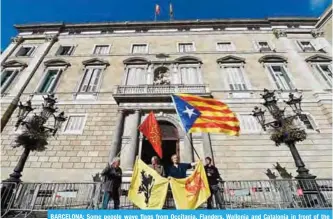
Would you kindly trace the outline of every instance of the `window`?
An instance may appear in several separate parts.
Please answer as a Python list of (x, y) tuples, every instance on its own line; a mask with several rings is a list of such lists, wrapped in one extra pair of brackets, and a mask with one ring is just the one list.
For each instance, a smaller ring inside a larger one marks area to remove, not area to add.
[(319, 132), (319, 129), (317, 123), (316, 124), (315, 120), (311, 114), (306, 112), (302, 112), (298, 117), (295, 121), (294, 119), (294, 125), (300, 128), (302, 127), (310, 131), (315, 131)]
[(315, 49), (311, 42), (309, 41), (298, 41), (299, 45), (304, 52), (315, 51)]
[(135, 54), (139, 54), (148, 53), (148, 45), (146, 44), (133, 44), (132, 46), (131, 53)]
[(56, 54), (56, 55), (63, 56), (68, 56), (72, 54), (74, 49), (74, 46), (60, 46)]
[(109, 54), (110, 46), (111, 45), (96, 45), (94, 49), (93, 54), (102, 55)]
[(240, 132), (243, 133), (256, 133), (260, 132), (262, 128), (255, 118), (251, 115), (240, 115), (238, 117), (240, 124)]
[(291, 90), (293, 89), (293, 85), (290, 78), (289, 77), (284, 66), (282, 65), (269, 65), (268, 67), (272, 78), (277, 88), (283, 90)]
[(314, 64), (313, 66), (317, 72), (318, 72), (321, 77), (327, 84), (330, 89), (332, 86), (332, 66), (329, 64)]
[(259, 41), (258, 43), (259, 51), (262, 52), (267, 51), (271, 51), (271, 49), (268, 43), (268, 42), (263, 41)]
[(39, 86), (37, 90), (38, 93), (51, 93), (55, 91), (55, 88), (62, 72), (63, 72), (63, 69), (48, 69), (43, 79), (42, 78), (42, 82)]
[(179, 43), (178, 46), (178, 51), (182, 53), (191, 52), (195, 51), (194, 44), (192, 43)]
[(203, 83), (201, 81), (200, 73), (197, 66), (189, 66), (187, 67), (180, 67), (180, 70), (181, 84), (199, 84)]
[(235, 51), (234, 45), (230, 42), (221, 42), (217, 43), (217, 51)]
[(231, 90), (246, 90), (248, 89), (246, 83), (241, 67), (242, 66), (232, 66), (228, 67), (225, 67), (224, 70), (226, 74), (227, 82), (230, 89)]
[(301, 114), (300, 113), (299, 118), (305, 126), (307, 128), (305, 129), (314, 130), (314, 128), (308, 117), (309, 116), (305, 114)]
[(1, 92), (3, 93), (7, 89), (18, 73), (18, 70), (16, 69), (5, 69), (1, 74)]
[(16, 56), (31, 56), (33, 52), (35, 49), (35, 47), (33, 46), (22, 46), (17, 53)]
[(79, 88), (79, 92), (96, 92), (100, 83), (102, 70), (101, 68), (97, 68), (89, 67), (90, 68), (86, 68), (85, 71), (84, 76)]
[(146, 77), (146, 72), (144, 67), (129, 67), (128, 70), (127, 74), (126, 85), (140, 85), (147, 84)]
[(86, 117), (85, 115), (70, 115), (64, 128), (63, 133), (66, 134), (82, 134), (85, 125)]

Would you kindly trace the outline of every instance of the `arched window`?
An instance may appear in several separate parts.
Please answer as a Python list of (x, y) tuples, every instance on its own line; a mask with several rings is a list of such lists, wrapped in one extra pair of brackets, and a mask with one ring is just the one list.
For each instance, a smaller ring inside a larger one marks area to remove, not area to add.
[(259, 62), (262, 63), (267, 70), (269, 74), (270, 79), (277, 89), (282, 90), (291, 90), (295, 89), (295, 86), (291, 77), (291, 75), (288, 71), (286, 63), (287, 63), (287, 59), (285, 57), (277, 55), (265, 55), (259, 59)]
[(307, 58), (306, 60), (311, 66), (313, 70), (313, 72), (316, 78), (327, 88), (332, 88), (332, 58), (324, 55), (318, 54)]
[(221, 71), (222, 80), (224, 81), (225, 85), (226, 88), (231, 90), (233, 91), (250, 90), (251, 86), (250, 82), (247, 77), (244, 69), (245, 59), (243, 58), (230, 55), (226, 56), (218, 59), (217, 62), (219, 64)]
[(147, 84), (147, 73), (149, 62), (147, 59), (139, 57), (133, 57), (125, 60), (123, 62), (125, 65), (125, 74), (124, 85), (140, 85)]
[(52, 59), (45, 62), (44, 61), (45, 68), (46, 66), (45, 72), (40, 81), (35, 92), (38, 93), (52, 93), (55, 91), (62, 73), (71, 64), (61, 59)]
[(175, 62), (178, 67), (179, 78), (180, 84), (202, 84), (203, 82), (201, 72), (201, 67), (202, 61), (199, 59), (195, 57), (189, 56), (184, 56), (186, 57), (181, 57), (175, 60)]
[(12, 60), (13, 61), (4, 62), (6, 63), (2, 64), (1, 78), (1, 93), (5, 93), (13, 83), (14, 81), (17, 77), (20, 71), (21, 72), (26, 66), (27, 68), (27, 64), (20, 61)]
[(106, 61), (101, 59), (95, 58), (81, 62), (84, 66), (84, 73), (78, 87), (77, 91), (80, 93), (95, 93), (98, 91), (101, 84), (102, 74), (105, 69), (110, 64)]

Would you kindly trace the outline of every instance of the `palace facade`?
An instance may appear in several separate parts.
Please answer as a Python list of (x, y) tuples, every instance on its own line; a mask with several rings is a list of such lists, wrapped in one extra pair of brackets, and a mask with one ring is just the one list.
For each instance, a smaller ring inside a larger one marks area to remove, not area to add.
[[(276, 147), (268, 132), (264, 132), (250, 112), (262, 102), (260, 95), (264, 88), (276, 90), (282, 106), (291, 91), (303, 95), (303, 117), (297, 124), (307, 129), (308, 138), (296, 146), (311, 173), (321, 178), (332, 177), (332, 45), (331, 24), (332, 9), (328, 8), (320, 18), (280, 18), (229, 20), (209, 20), (154, 22), (89, 23), (77, 24), (55, 23), (15, 25), (18, 33), (1, 56), (1, 117), (11, 116), (1, 135), (1, 178), (6, 179), (18, 161), (23, 149), (11, 148), (20, 129), (15, 130), (17, 110), (11, 115), (5, 113), (11, 103), (19, 98), (23, 102), (32, 97), (33, 106), (41, 106), (43, 95), (54, 92), (59, 101), (58, 106), (68, 117), (61, 131), (55, 138), (50, 138), (47, 151), (30, 153), (21, 179), (27, 182), (75, 182), (92, 181), (92, 176), (103, 169), (110, 158), (119, 155), (125, 176), (130, 176), (137, 155), (146, 162), (155, 154), (147, 140), (136, 129), (150, 111), (154, 111), (163, 131), (163, 164), (169, 164), (171, 154), (178, 154), (182, 162), (190, 162), (198, 159), (193, 150), (191, 142), (201, 158), (211, 156), (225, 180), (243, 180), (268, 179), (264, 172), (278, 162), (295, 176), (295, 164), (287, 146)], [(193, 134), (188, 137), (184, 134), (170, 98), (172, 93), (185, 93), (215, 98), (227, 104), (237, 114), (241, 124), (241, 133), (239, 137), (233, 137), (222, 134)]]

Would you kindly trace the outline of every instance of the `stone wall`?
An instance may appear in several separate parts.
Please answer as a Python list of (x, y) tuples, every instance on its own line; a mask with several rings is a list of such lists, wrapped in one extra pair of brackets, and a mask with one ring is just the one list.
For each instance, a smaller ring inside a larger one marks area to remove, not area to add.
[[(27, 160), (22, 180), (26, 181), (78, 181), (91, 180), (91, 175), (101, 171), (106, 165), (108, 161), (110, 148), (117, 109), (117, 105), (59, 105), (59, 109), (64, 110), (67, 116), (74, 114), (86, 114), (87, 118), (82, 135), (72, 135), (59, 133), (55, 138), (51, 137), (46, 151), (42, 152), (32, 152)], [(12, 118), (2, 134), (1, 151), (1, 161), (2, 179), (5, 179), (15, 166), (22, 152), (22, 149), (12, 149), (16, 134), (14, 130), (15, 118)]]

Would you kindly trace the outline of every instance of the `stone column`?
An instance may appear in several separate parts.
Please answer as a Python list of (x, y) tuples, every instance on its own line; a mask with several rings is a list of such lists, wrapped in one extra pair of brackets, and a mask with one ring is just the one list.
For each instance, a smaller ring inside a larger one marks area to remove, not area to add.
[[(296, 64), (296, 72), (301, 73), (304, 78), (311, 83), (309, 83), (313, 90), (322, 90), (321, 86), (322, 87), (314, 76), (312, 71), (307, 64), (305, 60), (305, 58), (300, 55), (295, 47), (294, 43), (289, 39), (288, 40), (287, 35), (285, 31), (280, 30), (276, 30), (274, 33), (277, 38), (282, 41), (286, 51), (287, 51), (289, 57), (291, 57), (291, 62)], [(297, 87), (298, 89), (302, 89), (303, 88)], [(294, 79), (296, 78), (295, 76)]]
[(121, 147), (122, 138), (124, 123), (124, 118), (125, 112), (123, 109), (119, 109), (118, 112), (117, 118), (114, 131), (113, 140), (111, 146), (109, 155), (109, 159), (111, 160), (115, 157), (116, 157)]
[(135, 109), (133, 121), (134, 119), (133, 125), (131, 128), (131, 141), (129, 145), (125, 146), (124, 150), (122, 150), (122, 154), (123, 152), (125, 156), (123, 157), (126, 157), (122, 162), (124, 170), (132, 170), (135, 160), (138, 149), (139, 134), (138, 127), (140, 124), (141, 117), (140, 110), (136, 110)]
[(214, 163), (215, 163), (214, 161), (213, 152), (211, 144), (210, 136), (209, 133), (203, 133), (203, 146), (204, 158), (207, 157), (211, 157), (213, 162)]
[(6, 61), (13, 53), (17, 48), (24, 40), (21, 36), (17, 37), (11, 39), (12, 42), (1, 55), (1, 65), (3, 65)]
[(192, 135), (190, 134), (185, 134), (184, 139), (184, 148), (181, 153), (182, 160), (180, 161), (183, 162), (190, 163), (194, 161), (194, 153), (192, 145)]

